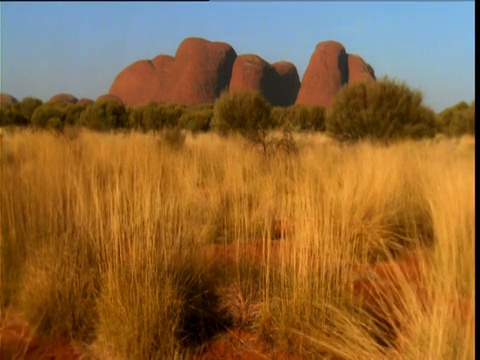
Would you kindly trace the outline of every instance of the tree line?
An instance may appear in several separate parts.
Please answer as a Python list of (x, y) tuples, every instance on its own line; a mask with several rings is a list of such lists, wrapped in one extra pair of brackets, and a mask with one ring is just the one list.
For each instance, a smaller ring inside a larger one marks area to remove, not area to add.
[(456, 136), (475, 133), (475, 103), (468, 104), (463, 101), (436, 114), (428, 106), (424, 105), (421, 92), (410, 89), (407, 85), (385, 77), (374, 82), (349, 84), (343, 87), (328, 110), (320, 106), (298, 104), (287, 107), (277, 107), (270, 105), (259, 92), (225, 92), (212, 104), (204, 104), (190, 107), (171, 103), (158, 103), (152, 102), (145, 105), (126, 105), (114, 99), (102, 100), (86, 104), (69, 104), (64, 102), (44, 103), (39, 99), (28, 97), (17, 103), (2, 104), (0, 110), (0, 126), (28, 126), (62, 132), (65, 127), (84, 127), (98, 131), (129, 129), (141, 131), (160, 131), (166, 129), (183, 129), (195, 132), (216, 131), (222, 133), (237, 131), (257, 141), (265, 140), (271, 130), (280, 130), (284, 132), (301, 131), (315, 131), (326, 132), (341, 141), (356, 141), (362, 139), (385, 141), (393, 141), (398, 139), (432, 137), (439, 133), (448, 136)]

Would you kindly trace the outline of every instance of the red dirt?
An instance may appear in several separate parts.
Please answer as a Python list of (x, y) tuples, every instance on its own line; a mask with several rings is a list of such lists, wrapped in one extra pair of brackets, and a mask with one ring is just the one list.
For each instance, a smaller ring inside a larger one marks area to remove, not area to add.
[(204, 349), (200, 355), (193, 356), (190, 360), (212, 360), (216, 359), (235, 360), (256, 360), (273, 359), (277, 360), (296, 359), (303, 359), (302, 355), (296, 354), (279, 352), (272, 349), (256, 335), (251, 333), (234, 330), (223, 336), (219, 339), (213, 341), (206, 345)]
[(40, 338), (30, 326), (18, 316), (6, 316), (0, 323), (1, 332), (0, 347), (0, 358), (5, 360), (10, 359), (23, 359), (27, 360), (48, 359), (78, 360), (82, 357), (75, 351), (72, 345), (68, 340), (62, 339), (46, 339)]
[[(392, 317), (392, 308), (396, 307), (401, 313), (406, 310), (402, 305), (401, 285), (408, 284), (417, 298), (424, 306), (428, 306), (428, 298), (423, 283), (425, 272), (428, 268), (428, 252), (410, 251), (398, 260), (380, 262), (373, 265), (358, 265), (353, 267), (351, 276), (352, 280), (350, 289), (354, 302), (375, 316), (386, 321), (402, 331), (403, 326), (399, 318)], [(0, 359), (22, 358), (21, 354), (25, 354), (25, 359), (37, 359), (41, 358), (75, 360), (80, 358), (72, 345), (67, 341), (60, 339), (40, 339), (28, 325), (17, 317), (7, 316), (1, 324)], [(192, 360), (215, 359), (302, 359), (301, 355), (283, 353), (270, 348), (258, 335), (233, 329), (206, 344), (200, 354), (191, 357)], [(223, 265), (232, 264), (241, 259), (247, 259), (255, 261), (266, 261), (266, 254), (263, 240), (256, 240), (240, 246), (232, 245), (207, 245), (202, 250), (202, 255), (209, 257)], [(474, 300), (464, 297), (452, 296), (452, 320), (464, 323), (473, 319), (474, 311)], [(288, 239), (268, 241), (270, 247), (269, 258), (272, 263), (279, 260), (280, 249), (288, 245)], [(401, 338), (397, 338), (398, 332), (390, 334), (399, 349)], [(403, 338), (408, 335), (404, 331)]]

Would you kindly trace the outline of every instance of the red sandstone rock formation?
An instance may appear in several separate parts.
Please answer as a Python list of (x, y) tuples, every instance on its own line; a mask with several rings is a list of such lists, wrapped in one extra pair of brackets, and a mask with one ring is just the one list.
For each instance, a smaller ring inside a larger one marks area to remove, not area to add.
[(329, 107), (333, 101), (337, 93), (342, 86), (348, 83), (375, 81), (374, 69), (358, 55), (347, 54), (343, 45), (334, 41), (326, 41), (318, 44), (311, 58), (308, 66), (303, 78), (296, 103), (299, 104), (314, 104)]
[(293, 63), (285, 61), (281, 61), (273, 64), (274, 67), (279, 75), (280, 79), (279, 92), (280, 102), (282, 106), (289, 106), (294, 104), (297, 98), (299, 89), (301, 84), (297, 69)]
[(367, 82), (376, 80), (373, 68), (363, 60), (360, 56), (352, 54), (348, 54), (348, 72), (349, 76), (348, 81), (349, 84), (357, 82)]
[(293, 104), (296, 98), (300, 83), (297, 70), (293, 64), (286, 62), (279, 62), (272, 65), (257, 55), (248, 54), (238, 56), (234, 64), (230, 84), (230, 91), (256, 91), (261, 92), (267, 101), (275, 106), (288, 106)]
[(86, 105), (94, 103), (94, 101), (90, 99), (86, 98), (82, 98), (78, 100), (76, 104), (79, 105)]
[(116, 101), (123, 103), (121, 99), (118, 97), (114, 95), (110, 94), (106, 94), (99, 96), (96, 100), (96, 102), (101, 102), (113, 100)]
[(140, 60), (128, 66), (118, 74), (110, 89), (110, 94), (116, 96), (126, 104), (146, 104), (152, 101), (159, 102), (169, 102), (187, 105), (195, 105), (205, 103), (213, 103), (223, 90), (230, 86), (230, 91), (245, 90), (260, 91), (272, 105), (287, 106), (294, 104), (312, 104), (328, 107), (341, 87), (345, 84), (360, 81), (370, 81), (375, 80), (373, 68), (357, 55), (348, 55), (343, 45), (334, 41), (320, 42), (316, 47), (301, 83), (295, 66), (291, 63), (283, 61), (271, 64), (257, 55), (247, 54), (238, 56), (233, 48), (228, 44), (220, 42), (212, 42), (199, 38), (187, 38), (180, 44), (174, 57), (167, 55), (159, 55), (151, 60)]
[(61, 102), (65, 102), (70, 104), (74, 104), (77, 103), (78, 99), (74, 96), (70, 94), (60, 93), (62, 94), (59, 94), (55, 95), (48, 100), (48, 103), (52, 104), (54, 103)]
[(187, 38), (178, 47), (175, 57), (160, 55), (151, 60), (140, 60), (124, 69), (116, 78), (110, 89), (110, 94), (117, 96), (126, 104), (145, 104), (151, 101), (161, 102), (168, 101), (179, 104), (192, 105), (204, 103), (212, 103), (222, 90), (226, 88), (230, 82), (231, 72), (236, 56), (236, 52), (230, 45), (220, 42), (212, 42), (199, 38)]
[(0, 104), (6, 105), (14, 103), (18, 103), (18, 100), (14, 97), (6, 93), (0, 93)]
[(303, 77), (296, 104), (313, 104), (328, 107), (341, 87), (348, 82), (348, 57), (343, 45), (334, 41), (327, 41), (318, 43)]

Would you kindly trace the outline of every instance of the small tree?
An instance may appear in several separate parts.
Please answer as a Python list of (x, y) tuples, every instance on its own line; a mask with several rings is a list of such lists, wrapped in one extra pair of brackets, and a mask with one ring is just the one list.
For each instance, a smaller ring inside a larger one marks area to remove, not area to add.
[(418, 91), (413, 91), (404, 84), (393, 81), (385, 77), (377, 81), (368, 83), (360, 82), (345, 86), (340, 90), (327, 114), (326, 123), (327, 132), (342, 141), (356, 141), (362, 139), (368, 139), (387, 142), (403, 138), (417, 138), (434, 136), (437, 130), (434, 112), (422, 103), (422, 94)]
[(223, 134), (233, 131), (238, 131), (249, 141), (254, 145), (260, 147), (264, 156), (270, 155), (270, 149), (282, 149), (289, 153), (297, 150), (289, 129), (284, 130), (283, 134), (279, 137), (272, 132), (276, 124), (272, 116), (272, 107), (259, 92), (239, 91), (231, 93), (224, 92), (217, 100), (214, 105), (213, 117), (211, 123), (211, 128)]

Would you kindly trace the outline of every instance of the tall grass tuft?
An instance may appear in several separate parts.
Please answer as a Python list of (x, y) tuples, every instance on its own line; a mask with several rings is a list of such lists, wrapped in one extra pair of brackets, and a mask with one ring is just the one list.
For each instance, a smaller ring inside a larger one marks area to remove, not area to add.
[(474, 351), (474, 230), (474, 146), (464, 146), (454, 139), (397, 142), (387, 146), (364, 141), (353, 144), (340, 144), (319, 134), (300, 135), (297, 153), (275, 152), (267, 158), (233, 134), (222, 137), (215, 134), (183, 134), (180, 140), (169, 143), (169, 134), (97, 133), (83, 130), (70, 137), (50, 132), (22, 130), (2, 134), (2, 190), (1, 307), (18, 311), (45, 336), (65, 337), (88, 345), (88, 354), (98, 358), (184, 358), (199, 352), (206, 343), (233, 328), (258, 334), (270, 346), (309, 357), (336, 356), (346, 359), (366, 359), (471, 358)]

